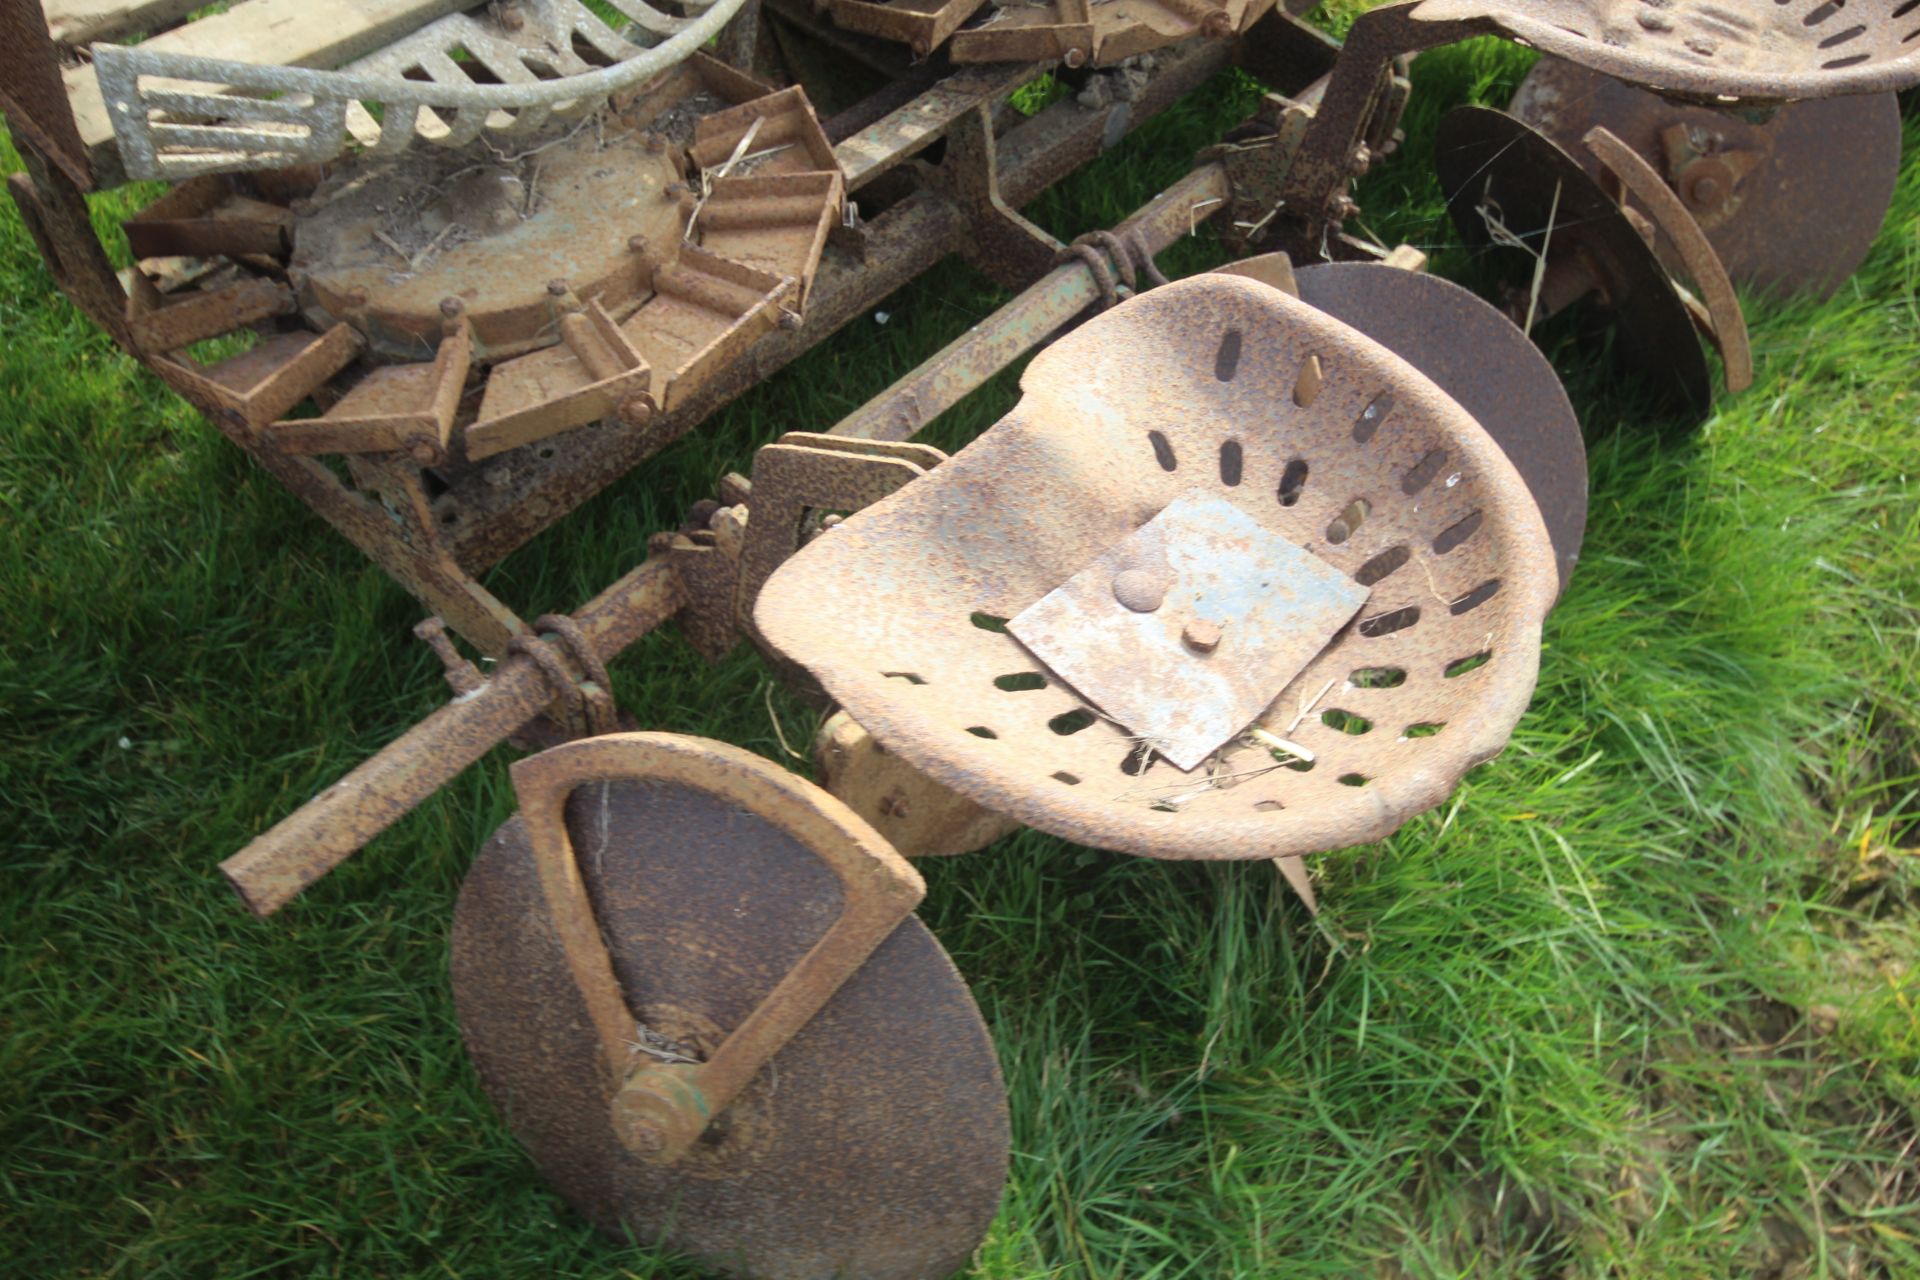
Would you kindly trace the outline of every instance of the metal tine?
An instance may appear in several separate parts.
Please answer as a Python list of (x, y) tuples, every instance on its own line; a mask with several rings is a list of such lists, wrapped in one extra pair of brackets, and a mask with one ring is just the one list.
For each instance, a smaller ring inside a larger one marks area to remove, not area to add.
[[(634, 24), (647, 31), (661, 35), (670, 35), (688, 24), (692, 18), (675, 18), (636, 0), (610, 0), (614, 7), (629, 18)], [(707, 6), (693, 6), (700, 9)]]
[[(163, 181), (179, 181), (205, 173), (231, 171), (235, 152), (230, 149), (216, 152), (183, 153), (159, 151), (154, 154)], [(273, 151), (247, 147), (245, 154), (251, 167), (258, 168), (291, 166), (311, 158), (305, 151)]]
[[(432, 140), (439, 145), (452, 148), (466, 146), (475, 140), (486, 126), (491, 112), (483, 109), (469, 107), (455, 110), (447, 135)], [(436, 82), (470, 84), (474, 80), (445, 51), (427, 54), (421, 58), (421, 65)], [(444, 123), (445, 113), (439, 113)]]
[(294, 127), (274, 128), (269, 126), (215, 125), (175, 121), (155, 121), (151, 127), (162, 146), (187, 146), (199, 149), (219, 145), (250, 147), (258, 142), (282, 146), (303, 144), (310, 135), (310, 131), (302, 131)]
[(583, 7), (574, 6), (572, 30), (583, 38), (595, 49), (610, 60), (619, 61), (632, 56), (640, 47), (628, 41), (604, 22), (599, 17)]
[(509, 122), (499, 127), (501, 132), (517, 136), (533, 133), (544, 127), (554, 114), (554, 108), (543, 106), (524, 109), (510, 118)]
[[(536, 83), (539, 79), (527, 66), (520, 47), (498, 37), (491, 28), (467, 18), (468, 34), (460, 41), (473, 57), (504, 83)], [(536, 105), (517, 112), (499, 109), (488, 114), (485, 122), (490, 129), (498, 132), (520, 134), (539, 128), (551, 116), (551, 109)]]
[(415, 138), (421, 111), (425, 109), (418, 103), (383, 104), (378, 140), (373, 149), (375, 155), (382, 158), (395, 157), (406, 151)]
[[(160, 110), (182, 115), (196, 115), (223, 118), (230, 116), (236, 102), (244, 100), (233, 96), (197, 93), (178, 90), (153, 88), (142, 91), (142, 101), (151, 110)], [(257, 98), (245, 98), (249, 115), (305, 124), (311, 115), (311, 106), (304, 102), (287, 102)]]

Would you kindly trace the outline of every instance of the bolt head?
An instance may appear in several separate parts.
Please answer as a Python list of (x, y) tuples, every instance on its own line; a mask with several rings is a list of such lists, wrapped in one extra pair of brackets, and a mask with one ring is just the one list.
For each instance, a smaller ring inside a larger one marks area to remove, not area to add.
[(1194, 651), (1203, 654), (1211, 653), (1218, 647), (1223, 637), (1223, 631), (1220, 624), (1208, 619), (1197, 618), (1189, 621), (1183, 629), (1182, 638), (1186, 645)]
[(643, 1118), (628, 1112), (617, 1117), (622, 1145), (636, 1157), (643, 1160), (658, 1158), (665, 1151), (666, 1139), (663, 1131)]
[(651, 399), (642, 392), (629, 396), (620, 402), (615, 411), (615, 417), (620, 425), (630, 428), (638, 428), (650, 421), (653, 414), (653, 405)]

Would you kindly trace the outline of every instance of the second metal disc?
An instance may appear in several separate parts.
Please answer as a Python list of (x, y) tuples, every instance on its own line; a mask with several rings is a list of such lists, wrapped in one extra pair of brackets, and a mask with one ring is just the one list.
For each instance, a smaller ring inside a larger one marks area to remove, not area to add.
[[(1733, 279), (1741, 285), (1771, 291), (1829, 296), (1859, 267), (1875, 240), (1892, 200), (1901, 160), (1901, 123), (1897, 96), (1891, 93), (1823, 99), (1788, 104), (1756, 120), (1737, 112), (1682, 104), (1559, 59), (1542, 58), (1522, 84), (1508, 108), (1514, 116), (1552, 139), (1597, 179), (1601, 168), (1579, 141), (1596, 125), (1609, 129), (1671, 179), (1666, 134), (1677, 127), (1687, 130), (1695, 150), (1732, 155), (1753, 166), (1743, 174), (1715, 163), (1704, 186), (1692, 180), (1675, 185)], [(1679, 260), (1664, 236), (1656, 243), (1670, 268)]]
[(1614, 320), (1616, 361), (1627, 370), (1644, 378), (1654, 392), (1703, 418), (1713, 403), (1710, 371), (1693, 319), (1658, 257), (1621, 208), (1564, 148), (1513, 116), (1487, 107), (1456, 107), (1442, 118), (1436, 142), (1435, 166), (1454, 222), (1469, 245), (1490, 244), (1489, 216), (1497, 214), (1504, 228), (1534, 253), (1547, 252), (1551, 271), (1576, 264), (1605, 283), (1599, 301)]

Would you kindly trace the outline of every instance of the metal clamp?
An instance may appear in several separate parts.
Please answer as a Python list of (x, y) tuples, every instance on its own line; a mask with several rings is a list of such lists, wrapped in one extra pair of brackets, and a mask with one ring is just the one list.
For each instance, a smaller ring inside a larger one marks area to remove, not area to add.
[[(1150, 286), (1165, 285), (1168, 281), (1155, 262), (1151, 252), (1140, 240), (1137, 229), (1124, 233), (1103, 229), (1083, 234), (1057, 252), (1054, 260), (1056, 265), (1078, 260), (1088, 267), (1100, 292), (1099, 307), (1104, 310), (1138, 292), (1138, 279), (1144, 273)], [(1119, 276), (1119, 284), (1114, 280), (1116, 269)], [(1121, 286), (1128, 292), (1122, 295)]]
[[(535, 620), (533, 635), (516, 635), (506, 647), (510, 655), (527, 657), (537, 666), (557, 701), (564, 706), (567, 726), (595, 735), (611, 733), (618, 728), (618, 714), (612, 698), (609, 673), (590, 642), (573, 618), (549, 613)], [(563, 650), (575, 669), (570, 670), (557, 650)], [(575, 678), (576, 669), (583, 678)]]
[[(512, 774), (551, 924), (599, 1038), (614, 1129), (623, 1145), (644, 1161), (667, 1164), (676, 1161), (780, 1049), (815, 1016), (923, 898), (925, 882), (901, 856), (838, 801), (760, 757), (725, 744), (668, 734), (618, 734), (569, 743), (513, 764)], [(823, 935), (704, 1063), (663, 1063), (649, 1059), (632, 1068), (637, 1022), (626, 1002), (584, 885), (565, 823), (566, 798), (581, 784), (614, 781), (665, 783), (718, 793), (777, 826), (829, 866), (843, 887), (843, 909)]]

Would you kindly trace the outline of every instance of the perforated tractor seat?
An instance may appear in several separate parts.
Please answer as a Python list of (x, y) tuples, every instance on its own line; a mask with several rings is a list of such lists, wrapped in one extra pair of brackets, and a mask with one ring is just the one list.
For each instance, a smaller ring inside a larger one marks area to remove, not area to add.
[(1777, 102), (1906, 89), (1920, 81), (1920, 6), (1909, 0), (1423, 0), (1414, 13), (1421, 20), (1489, 20), (1514, 39), (1603, 73), (1658, 91), (1705, 101)]
[(1016, 409), (949, 461), (814, 540), (768, 580), (754, 615), (766, 642), (810, 671), (880, 743), (947, 786), (1032, 826), (1087, 845), (1170, 859), (1238, 859), (1295, 854), (1377, 839), (1446, 798), (1466, 769), (1499, 753), (1529, 700), (1537, 674), (1540, 626), (1557, 590), (1553, 554), (1541, 516), (1515, 468), (1460, 405), (1384, 347), (1270, 286), (1237, 276), (1208, 275), (1152, 290), (1085, 324), (1031, 361)]

